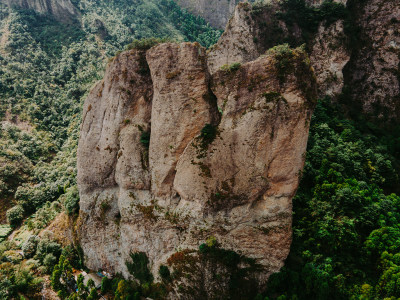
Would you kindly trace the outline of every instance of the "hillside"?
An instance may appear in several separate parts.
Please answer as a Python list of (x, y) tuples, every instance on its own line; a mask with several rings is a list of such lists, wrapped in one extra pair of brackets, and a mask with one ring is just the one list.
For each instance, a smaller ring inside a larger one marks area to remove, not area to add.
[[(56, 199), (64, 189), (75, 182), (74, 148), (76, 144), (77, 131), (80, 121), (81, 101), (93, 83), (101, 78), (108, 59), (124, 48), (136, 38), (157, 37), (167, 37), (171, 39), (198, 41), (207, 47), (219, 36), (219, 32), (209, 27), (200, 19), (184, 13), (172, 2), (164, 1), (158, 6), (146, 2), (131, 12), (127, 11), (121, 16), (119, 11), (125, 8), (123, 2), (116, 2), (110, 7), (96, 6), (90, 1), (81, 1), (82, 26), (77, 20), (74, 24), (64, 24), (48, 16), (28, 11), (15, 11), (2, 6), (1, 37), (1, 54), (2, 68), (0, 86), (1, 97), (0, 112), (4, 124), (2, 132), (3, 149), (8, 149), (2, 156), (2, 193), (6, 199), (4, 208), (8, 207), (18, 187), (26, 193), (35, 193), (32, 184), (41, 183), (41, 193), (45, 193), (46, 197), (37, 195), (37, 206), (47, 201)], [(168, 11), (162, 14), (161, 10)], [(2, 216), (4, 222), (4, 210)]]
[(107, 299), (399, 299), (400, 208), (399, 43), (400, 6), (396, 1), (370, 0), (314, 1), (294, 0), (242, 3), (234, 7), (234, 1), (178, 1), (181, 6), (203, 17), (220, 29), (232, 13), (224, 33), (212, 27), (201, 17), (192, 15), (172, 0), (90, 0), (12, 1), (2, 0), (0, 11), (0, 299), (98, 299), (100, 293)]

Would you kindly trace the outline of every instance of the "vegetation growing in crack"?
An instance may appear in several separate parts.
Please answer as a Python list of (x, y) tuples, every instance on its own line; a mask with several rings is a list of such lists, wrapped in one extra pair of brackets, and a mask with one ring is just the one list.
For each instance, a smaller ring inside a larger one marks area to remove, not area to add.
[(234, 62), (236, 63), (233, 63), (229, 65), (226, 64), (220, 67), (221, 70), (228, 73), (233, 73), (240, 69), (241, 65), (242, 64), (238, 62)]
[(218, 131), (217, 127), (211, 124), (206, 124), (201, 130), (201, 132), (199, 136), (196, 140), (196, 146), (199, 152), (198, 158), (200, 158), (205, 157), (209, 146), (215, 139), (217, 137)]
[(271, 276), (265, 296), (275, 299), (279, 297), (305, 299), (380, 299), (394, 297), (398, 297), (398, 289), (394, 288), (399, 268), (397, 243), (400, 231), (398, 227), (400, 207), (399, 188), (399, 159), (400, 148), (395, 136), (363, 122), (355, 122), (346, 118), (341, 108), (330, 103), (329, 98), (319, 101), (312, 120), (306, 163), (298, 192), (294, 199), (293, 242), (291, 252), (282, 271)]
[(126, 264), (127, 268), (130, 273), (131, 274), (142, 283), (151, 283), (153, 280), (153, 276), (150, 271), (148, 266), (149, 262), (147, 255), (143, 252), (136, 252), (130, 254), (131, 261), (127, 261)]
[[(256, 296), (257, 282), (254, 276), (259, 268), (255, 261), (249, 258), (243, 256), (231, 250), (224, 249), (220, 246), (215, 237), (210, 237), (205, 243), (200, 245), (198, 251), (186, 249), (175, 253), (168, 260), (168, 264), (173, 270), (171, 276), (173, 281), (172, 284), (184, 295), (190, 295), (196, 298), (201, 298), (203, 295), (210, 294), (217, 298), (223, 295), (229, 295), (230, 299), (252, 299)], [(213, 281), (212, 290), (205, 292), (203, 284), (208, 275), (212, 277), (208, 279)], [(188, 286), (188, 279), (190, 283), (195, 283), (194, 287)], [(227, 281), (228, 285), (223, 284)]]

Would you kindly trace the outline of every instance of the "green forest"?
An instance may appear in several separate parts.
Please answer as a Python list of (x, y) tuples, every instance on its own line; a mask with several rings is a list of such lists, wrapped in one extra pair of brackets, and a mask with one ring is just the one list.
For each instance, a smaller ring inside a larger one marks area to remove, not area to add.
[[(215, 44), (222, 32), (209, 26), (205, 20), (182, 9), (172, 0), (137, 0), (133, 6), (128, 0), (73, 0), (74, 5), (79, 8), (82, 20), (67, 24), (62, 23), (51, 17), (30, 11), (12, 9), (0, 4), (0, 225), (0, 299), (40, 299), (44, 284), (51, 288), (62, 299), (100, 299), (93, 282), (84, 283), (82, 277), (78, 277), (78, 293), (70, 293), (60, 281), (67, 283), (71, 280), (73, 269), (85, 269), (83, 255), (79, 246), (63, 246), (47, 234), (37, 237), (62, 211), (75, 220), (79, 209), (79, 195), (76, 183), (76, 154), (83, 102), (93, 84), (102, 78), (107, 64), (116, 54), (141, 40), (152, 38), (161, 40), (197, 42), (207, 48)], [(328, 98), (319, 99), (312, 118), (305, 165), (297, 194), (293, 200), (293, 241), (290, 254), (280, 272), (272, 275), (264, 292), (254, 295), (253, 299), (400, 299), (400, 131), (385, 129), (358, 116), (348, 114), (345, 106)], [(127, 281), (117, 275), (112, 281), (105, 278), (101, 285), (101, 291), (116, 299), (140, 299), (145, 296), (160, 300), (165, 296), (167, 284), (172, 275), (167, 267), (161, 266), (159, 270), (163, 283), (154, 283), (147, 266), (147, 256), (135, 255), (128, 266), (138, 281)], [(215, 243), (211, 241), (198, 251), (228, 255), (215, 248)], [(286, 1), (287, 5), (301, 5), (301, 9), (306, 9), (305, 1)], [(309, 29), (306, 34), (314, 34), (316, 25), (307, 23)], [(328, 16), (345, 14), (340, 7)], [(286, 15), (283, 17), (295, 19), (300, 17)], [(22, 259), (21, 251), (29, 254)], [(6, 238), (11, 234), (15, 234), (12, 239)]]

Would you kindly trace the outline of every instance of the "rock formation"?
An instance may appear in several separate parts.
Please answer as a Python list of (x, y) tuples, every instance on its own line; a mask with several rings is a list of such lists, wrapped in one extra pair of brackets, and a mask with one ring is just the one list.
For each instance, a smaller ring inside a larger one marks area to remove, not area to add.
[(53, 15), (57, 19), (64, 22), (69, 22), (79, 16), (79, 12), (76, 7), (72, 4), (70, 0), (0, 0), (0, 3), (2, 3), (12, 7), (16, 7), (24, 9), (29, 9), (34, 10), (39, 13)]
[[(274, 1), (268, 4), (253, 6), (249, 3), (242, 3), (238, 5), (220, 40), (211, 50), (209, 54), (209, 66), (212, 73), (224, 64), (250, 61), (262, 54), (272, 46), (290, 40), (295, 43), (307, 42), (311, 63), (316, 73), (318, 88), (318, 93), (321, 98), (326, 95), (336, 98), (344, 91), (346, 104), (351, 104), (350, 111), (363, 112), (365, 116), (376, 121), (379, 125), (388, 126), (400, 123), (400, 91), (398, 71), (400, 61), (399, 34), (400, 12), (397, 1), (381, 1), (377, 0), (357, 1), (338, 0), (334, 2), (347, 6), (348, 19), (341, 18), (331, 23), (324, 21), (319, 24), (317, 32), (306, 40), (299, 38), (303, 35), (302, 28), (296, 24), (288, 24), (277, 16), (277, 11), (282, 11), (280, 4)], [(308, 4), (318, 6), (324, 2), (319, 0), (309, 0)]]
[[(216, 45), (210, 50), (209, 57), (209, 65), (211, 72), (218, 70), (223, 64), (230, 64), (234, 62), (245, 62), (253, 60), (275, 45), (282, 43), (289, 39), (293, 41), (301, 40), (301, 28), (294, 24), (290, 30), (285, 22), (279, 19), (275, 13), (281, 9), (278, 2), (271, 2), (267, 4), (255, 5), (245, 2), (238, 5), (222, 36)], [(318, 32), (309, 43), (311, 46), (309, 51), (311, 62), (316, 74), (319, 91), (320, 96), (328, 95), (333, 96), (341, 92), (344, 84), (343, 79), (343, 69), (350, 58), (350, 52), (346, 46), (343, 20), (339, 20), (331, 24), (327, 25), (323, 23), (319, 25)]]
[(399, 74), (400, 62), (400, 11), (399, 2), (394, 0), (381, 1), (375, 0), (369, 0), (367, 1), (357, 1), (349, 2), (350, 8), (354, 13), (356, 25), (358, 26), (359, 30), (354, 41), (355, 47), (350, 63), (345, 67), (345, 76), (347, 87), (346, 92), (354, 99), (355, 111), (363, 111), (370, 119), (378, 121), (378, 124), (383, 124), (390, 128), (394, 128), (390, 125), (399, 124), (400, 120), (400, 78)]
[[(226, 66), (210, 74), (207, 66), (208, 59), (205, 49), (197, 44), (186, 43), (178, 44), (159, 44), (149, 50), (131, 50), (118, 55), (108, 67), (104, 79), (93, 88), (86, 100), (78, 151), (78, 182), (80, 193), (79, 235), (87, 266), (92, 269), (105, 269), (111, 272), (122, 272), (125, 277), (130, 276), (125, 263), (130, 259), (130, 253), (144, 252), (149, 259), (152, 272), (156, 277), (160, 265), (168, 265), (176, 271), (183, 261), (176, 258), (189, 254), (189, 261), (203, 256), (198, 254), (199, 245), (211, 238), (217, 241), (220, 249), (231, 250), (252, 261), (258, 271), (249, 276), (258, 276), (257, 282), (263, 283), (271, 273), (280, 269), (289, 252), (291, 237), (291, 201), (297, 188), (304, 161), (310, 119), (316, 95), (315, 80), (306, 55), (301, 49), (274, 48), (266, 55), (248, 63)], [(187, 299), (199, 299), (200, 295), (211, 297), (219, 293), (228, 295), (228, 284), (207, 284), (212, 264), (198, 261), (198, 266), (189, 273), (203, 279)], [(181, 279), (179, 286), (194, 284)], [(183, 294), (174, 289), (170, 293), (170, 299), (176, 293)], [(246, 268), (245, 262), (238, 264), (239, 268)]]

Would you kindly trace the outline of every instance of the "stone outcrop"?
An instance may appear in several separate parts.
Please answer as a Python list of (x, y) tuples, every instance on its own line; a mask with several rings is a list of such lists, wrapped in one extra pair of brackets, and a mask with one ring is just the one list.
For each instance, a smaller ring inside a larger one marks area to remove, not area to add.
[(345, 73), (346, 82), (350, 96), (353, 100), (352, 103), (356, 112), (362, 111), (371, 119), (378, 121), (379, 124), (385, 124), (389, 128), (394, 124), (399, 124), (400, 120), (400, 78), (399, 74), (400, 62), (400, 6), (398, 1), (392, 0), (383, 1), (373, 0), (366, 1), (355, 1), (351, 8), (355, 16), (355, 22), (359, 29), (355, 42), (355, 48), (350, 63), (346, 66)]
[[(400, 43), (399, 37), (400, 9), (398, 1), (382, 1), (378, 0), (356, 1), (336, 0), (339, 4), (347, 5), (347, 10), (350, 17), (346, 20), (340, 19), (328, 24), (324, 21), (320, 23), (316, 33), (303, 42), (307, 42), (309, 55), (317, 78), (319, 97), (329, 96), (335, 99), (344, 92), (344, 104), (348, 105), (349, 110), (357, 114), (361, 111), (369, 120), (374, 120), (381, 126), (389, 127), (393, 124), (398, 124), (400, 120), (400, 87), (399, 83)], [(272, 4), (253, 6), (249, 3), (242, 3), (238, 5), (235, 12), (219, 42), (209, 52), (209, 66), (212, 73), (217, 70), (223, 65), (238, 62), (242, 63), (252, 60), (262, 54), (272, 46), (283, 42), (289, 39), (293, 41), (301, 41), (302, 29), (296, 24), (288, 25), (276, 16), (276, 11), (282, 10), (278, 2), (272, 1)], [(319, 0), (305, 1), (310, 5), (318, 6), (324, 2)]]
[(341, 93), (344, 85), (344, 79), (343, 70), (350, 59), (350, 52), (347, 46), (346, 42), (348, 39), (344, 32), (344, 24), (343, 20), (339, 20), (328, 26), (321, 24), (318, 29), (318, 31), (312, 42), (312, 49), (310, 55), (311, 63), (315, 71), (317, 78), (319, 97), (327, 96), (336, 97)]
[[(199, 282), (181, 280), (172, 284), (169, 297), (176, 298), (176, 293), (182, 294), (182, 285), (197, 285), (185, 299), (196, 299), (228, 294), (229, 286), (226, 282), (218, 286), (212, 278), (214, 264), (204, 262), (198, 253), (199, 245), (211, 238), (217, 241), (221, 249), (234, 251), (254, 262), (258, 271), (248, 276), (257, 276), (257, 283), (262, 284), (271, 273), (279, 270), (289, 252), (291, 237), (291, 201), (296, 191), (304, 161), (310, 119), (316, 95), (315, 80), (306, 55), (302, 50), (276, 49), (268, 54), (248, 63), (226, 67), (209, 74), (206, 50), (199, 45), (190, 43), (174, 44), (159, 44), (149, 50), (131, 50), (118, 55), (108, 67), (104, 79), (93, 88), (86, 100), (78, 150), (78, 182), (80, 193), (79, 237), (87, 266), (92, 269), (104, 269), (130, 277), (125, 262), (130, 260), (130, 253), (143, 252), (149, 257), (151, 272), (157, 277), (159, 266), (163, 264), (175, 269), (182, 265), (182, 257), (189, 254), (191, 263), (197, 257), (197, 266), (186, 275), (198, 278)], [(248, 261), (238, 264), (238, 268), (245, 268)]]
[[(151, 271), (157, 280), (159, 265), (167, 265), (179, 274), (169, 288), (169, 299), (188, 292), (184, 299), (229, 297), (229, 278), (223, 275), (218, 283), (212, 274), (233, 271), (219, 262), (210, 262), (199, 246), (206, 242), (226, 251), (235, 251), (243, 259), (235, 267), (254, 271), (246, 277), (255, 281), (254, 291), (267, 280), (270, 274), (279, 270), (289, 252), (291, 237), (291, 202), (296, 190), (304, 161), (310, 118), (316, 98), (327, 95), (335, 99), (344, 91), (367, 115), (377, 111), (380, 119), (399, 120), (399, 29), (399, 11), (396, 1), (367, 0), (363, 2), (337, 1), (347, 6), (355, 24), (349, 24), (347, 20), (322, 21), (308, 38), (306, 47), (292, 50), (285, 46), (270, 48), (289, 39), (298, 44), (304, 40), (304, 33), (298, 24), (288, 24), (275, 13), (281, 9), (280, 2), (253, 5), (246, 3), (239, 4), (218, 43), (208, 51), (196, 44), (161, 44), (146, 50), (131, 50), (118, 55), (108, 67), (104, 79), (93, 88), (86, 100), (78, 151), (78, 182), (80, 193), (79, 239), (89, 268), (120, 272), (126, 277), (131, 277), (126, 265), (131, 253), (144, 252), (149, 259)], [(349, 34), (349, 25), (357, 25), (360, 33), (357, 45)], [(310, 0), (309, 5), (320, 5), (322, 1)]]
[[(296, 41), (301, 38), (301, 30), (295, 23), (289, 31), (288, 26), (281, 20), (276, 17), (276, 12), (281, 9), (279, 3), (275, 2), (259, 5), (255, 5), (245, 2), (238, 5), (223, 34), (217, 44), (212, 47), (209, 54), (209, 67), (211, 72), (217, 70), (223, 65), (238, 62), (242, 63), (253, 60), (275, 45), (282, 43), (289, 39)], [(339, 20), (331, 24), (327, 25), (323, 23), (319, 25), (318, 31), (309, 44), (311, 45), (309, 53), (312, 65), (315, 71), (317, 79), (319, 92), (319, 96), (337, 96), (341, 91), (344, 85), (343, 74), (343, 69), (350, 59), (350, 52), (346, 46), (347, 37), (345, 36), (343, 20)], [(318, 5), (318, 1), (309, 4)]]
[(79, 12), (76, 7), (72, 4), (70, 0), (0, 0), (0, 2), (9, 6), (24, 9), (29, 9), (34, 10), (39, 13), (53, 15), (57, 19), (63, 22), (68, 22), (72, 21), (79, 16)]

